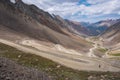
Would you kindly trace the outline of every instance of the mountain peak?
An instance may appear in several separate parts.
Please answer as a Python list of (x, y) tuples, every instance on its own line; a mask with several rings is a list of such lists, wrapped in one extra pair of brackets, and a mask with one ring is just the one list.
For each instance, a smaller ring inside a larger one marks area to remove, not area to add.
[(23, 4), (25, 3), (21, 0), (15, 0), (15, 4)]
[(15, 0), (16, 3), (21, 2), (23, 1), (21, 0)]

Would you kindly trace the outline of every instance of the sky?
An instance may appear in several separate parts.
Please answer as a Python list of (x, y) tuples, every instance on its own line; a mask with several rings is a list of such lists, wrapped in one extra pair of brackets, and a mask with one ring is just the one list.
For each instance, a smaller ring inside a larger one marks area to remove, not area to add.
[[(45, 11), (49, 12), (51, 14), (59, 15), (65, 19), (74, 20), (72, 21), (77, 21), (82, 22), (80, 21), (89, 22), (96, 22), (101, 20), (112, 19), (116, 19), (120, 18), (120, 0), (23, 0), (25, 3), (30, 4), (34, 4)], [(14, 0), (10, 0), (13, 1), (14, 3)]]

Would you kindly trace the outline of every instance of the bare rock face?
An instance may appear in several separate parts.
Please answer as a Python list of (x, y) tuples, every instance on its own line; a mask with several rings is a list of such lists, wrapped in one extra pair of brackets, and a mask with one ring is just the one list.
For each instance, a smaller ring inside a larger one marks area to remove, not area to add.
[(22, 0), (15, 0), (15, 4), (20, 5), (18, 4), (23, 4)]

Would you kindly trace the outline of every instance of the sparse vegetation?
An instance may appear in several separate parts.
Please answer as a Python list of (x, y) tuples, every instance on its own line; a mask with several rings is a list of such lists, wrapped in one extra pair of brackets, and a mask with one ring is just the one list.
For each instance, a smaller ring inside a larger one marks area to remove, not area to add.
[(96, 36), (92, 36), (90, 39), (94, 41), (96, 41), (100, 39)]
[(17, 62), (18, 63), (25, 66), (35, 68), (42, 71), (46, 73), (54, 80), (94, 80), (92, 79), (97, 80), (101, 80), (99, 79), (106, 80), (120, 80), (120, 73), (116, 73), (104, 72), (95, 72), (79, 71), (68, 68), (65, 67), (50, 60), (46, 59), (42, 57), (27, 53), (22, 52), (12, 47), (2, 44), (0, 44), (0, 56), (5, 57)]
[(98, 52), (99, 51), (103, 53), (107, 52), (109, 50), (105, 48), (98, 48)]
[(116, 56), (120, 56), (120, 53), (113, 53), (115, 54), (111, 54), (109, 55)]

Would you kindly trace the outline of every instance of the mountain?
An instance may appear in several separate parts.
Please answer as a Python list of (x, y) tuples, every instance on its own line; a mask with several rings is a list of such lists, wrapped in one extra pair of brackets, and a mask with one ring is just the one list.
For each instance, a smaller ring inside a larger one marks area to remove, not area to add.
[(103, 20), (93, 24), (97, 25), (95, 26), (101, 27), (102, 26), (109, 27), (114, 24), (118, 22), (119, 20), (120, 19), (111, 20), (113, 19), (109, 19), (107, 20)]
[(56, 15), (52, 14), (54, 19), (57, 23), (59, 25), (62, 27), (62, 31), (63, 30), (69, 34), (69, 32), (75, 34), (79, 35), (78, 34), (78, 32), (73, 28), (72, 27), (72, 26), (67, 23), (63, 18), (58, 15)]
[(82, 26), (80, 22), (67, 20), (66, 21), (71, 27), (74, 31), (75, 32), (79, 35), (82, 36), (86, 37), (89, 33), (88, 29)]
[(85, 36), (96, 36), (102, 33), (106, 30), (112, 25), (118, 22), (120, 20), (118, 19), (114, 20), (110, 19), (108, 20), (104, 20), (94, 23), (85, 22), (81, 22), (66, 20), (66, 22), (70, 25), (71, 25), (75, 32), (76, 29), (77, 33), (79, 33), (79, 35), (83, 34)]
[(94, 23), (84, 23), (86, 22), (83, 23), (82, 21), (81, 25), (85, 27), (89, 30), (89, 35), (94, 36), (96, 36), (102, 33), (106, 30), (111, 26), (119, 21), (119, 19), (114, 20), (110, 19), (106, 20), (104, 20)]
[(111, 26), (103, 33), (102, 33), (100, 37), (102, 37), (104, 41), (104, 45), (105, 45), (112, 48), (119, 47), (120, 49), (120, 20), (119, 18), (118, 22)]
[(44, 11), (40, 9), (33, 5), (29, 5), (24, 3), (20, 0), (16, 0), (16, 2), (15, 4), (10, 2), (9, 0), (0, 0), (0, 38), (2, 38), (14, 41), (26, 39), (34, 39), (36, 40), (48, 42), (54, 44), (59, 44), (65, 47), (81, 51), (85, 52), (88, 51), (91, 46), (88, 42), (81, 38), (74, 35), (64, 28), (65, 27), (67, 27), (66, 24), (59, 24), (61, 23), (65, 23), (60, 20), (57, 19), (59, 18), (54, 17), (47, 12)]

